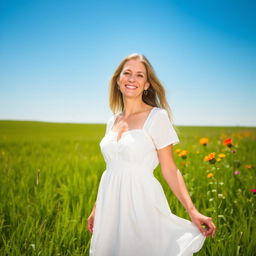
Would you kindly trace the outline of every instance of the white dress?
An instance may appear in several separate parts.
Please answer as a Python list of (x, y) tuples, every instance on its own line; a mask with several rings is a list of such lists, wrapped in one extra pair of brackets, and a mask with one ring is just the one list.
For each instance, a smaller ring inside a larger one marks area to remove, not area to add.
[(172, 213), (162, 187), (160, 183), (153, 174), (154, 169), (158, 166), (159, 162), (156, 149), (162, 148), (170, 144), (175, 144), (179, 143), (179, 139), (170, 121), (166, 110), (162, 108), (154, 107), (148, 115), (142, 129), (133, 129), (122, 133), (121, 138), (117, 141), (118, 134), (112, 128), (117, 114), (112, 115), (108, 121), (105, 135), (99, 144), (106, 164), (106, 168), (103, 173), (99, 184), (96, 202), (96, 210), (94, 220), (94, 226), (90, 244), (89, 256), (178, 256), (193, 255), (193, 253), (199, 251), (204, 244), (205, 238), (194, 224), (190, 221), (177, 216)]

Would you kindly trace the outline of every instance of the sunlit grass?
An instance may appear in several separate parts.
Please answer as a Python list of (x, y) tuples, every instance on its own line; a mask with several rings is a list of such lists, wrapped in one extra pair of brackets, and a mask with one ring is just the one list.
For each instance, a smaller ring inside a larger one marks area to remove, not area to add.
[[(99, 147), (99, 143), (105, 131), (105, 125), (98, 125), (11, 121), (0, 121), (0, 255), (88, 255), (89, 245), (91, 236), (87, 229), (87, 218), (91, 211), (96, 198), (99, 181), (102, 173), (105, 169), (105, 163)], [(193, 201), (201, 213), (212, 217), (218, 228), (215, 238), (208, 238), (203, 248), (197, 255), (253, 255), (256, 245), (256, 195), (250, 190), (256, 188), (256, 168), (255, 164), (256, 146), (256, 129), (239, 127), (235, 128), (225, 127), (179, 127), (180, 133), (180, 143), (174, 146), (174, 154), (177, 166), (183, 175)], [(163, 186), (172, 211), (176, 215), (190, 219), (179, 201), (175, 197), (164, 180), (159, 167), (155, 171), (155, 175)], [(205, 156), (215, 152), (215, 164), (203, 160)], [(223, 140), (232, 138), (232, 147), (223, 144)], [(201, 142), (207, 142), (205, 146)]]

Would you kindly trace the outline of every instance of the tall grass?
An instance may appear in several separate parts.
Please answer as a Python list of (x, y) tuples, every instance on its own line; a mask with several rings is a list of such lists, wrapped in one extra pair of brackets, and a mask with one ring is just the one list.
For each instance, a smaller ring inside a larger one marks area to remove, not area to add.
[[(87, 218), (91, 211), (97, 195), (97, 190), (101, 175), (105, 168), (105, 163), (100, 151), (99, 143), (105, 132), (105, 125), (33, 122), (27, 121), (0, 121), (0, 255), (88, 255), (91, 235), (87, 230)], [(249, 190), (256, 187), (256, 175), (255, 162), (256, 148), (255, 141), (256, 129), (239, 127), (180, 127), (180, 143), (174, 146), (174, 155), (177, 165), (184, 177), (192, 199), (196, 206), (203, 214), (213, 217), (214, 221), (218, 225), (218, 230), (214, 238), (208, 238), (204, 246), (197, 255), (254, 255), (256, 246), (256, 195)], [(160, 166), (154, 173), (163, 186), (172, 212), (181, 217), (190, 219), (181, 204), (173, 194), (161, 175)], [(214, 165), (203, 161), (204, 156), (213, 151), (217, 153), (224, 152), (227, 156)], [(236, 146), (236, 153), (232, 153), (229, 149), (220, 143), (220, 137), (232, 137)], [(208, 137), (210, 141), (206, 148), (198, 143), (200, 137)], [(181, 158), (178, 154), (179, 149), (185, 149), (189, 152), (186, 159)], [(206, 177), (209, 172), (215, 175), (211, 178)], [(234, 176), (234, 170), (239, 170), (239, 174)], [(251, 168), (245, 168), (247, 164), (252, 164)]]

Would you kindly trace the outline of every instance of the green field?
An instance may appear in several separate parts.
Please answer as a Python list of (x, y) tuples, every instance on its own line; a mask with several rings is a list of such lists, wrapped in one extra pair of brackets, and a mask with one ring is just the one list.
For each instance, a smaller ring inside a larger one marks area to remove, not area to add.
[[(105, 163), (100, 151), (99, 143), (105, 132), (105, 125), (34, 122), (26, 121), (0, 121), (0, 255), (88, 255), (91, 235), (87, 230), (87, 218), (91, 211), (97, 194), (97, 190), (101, 175), (105, 168)], [(214, 238), (207, 238), (204, 246), (197, 255), (255, 255), (256, 247), (256, 194), (250, 190), (256, 188), (256, 128), (240, 127), (178, 127), (180, 143), (174, 146), (176, 164), (182, 173), (193, 201), (201, 213), (212, 217), (218, 229)], [(173, 194), (161, 175), (160, 166), (155, 171), (155, 175), (163, 186), (172, 211), (176, 215), (189, 219), (183, 207)], [(213, 164), (203, 160), (210, 152), (224, 153), (225, 157)], [(222, 144), (225, 138), (232, 138), (233, 142), (231, 148)], [(209, 138), (209, 143), (205, 146), (201, 145), (198, 140), (203, 137)], [(179, 150), (189, 150), (185, 160), (179, 155)]]

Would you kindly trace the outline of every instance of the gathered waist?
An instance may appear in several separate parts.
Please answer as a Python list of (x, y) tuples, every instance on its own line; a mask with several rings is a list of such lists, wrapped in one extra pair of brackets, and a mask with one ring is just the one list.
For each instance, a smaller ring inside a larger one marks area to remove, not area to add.
[(111, 173), (114, 174), (123, 174), (142, 175), (153, 175), (153, 169), (141, 164), (137, 164), (129, 162), (109, 162), (111, 163), (106, 163), (106, 171)]

